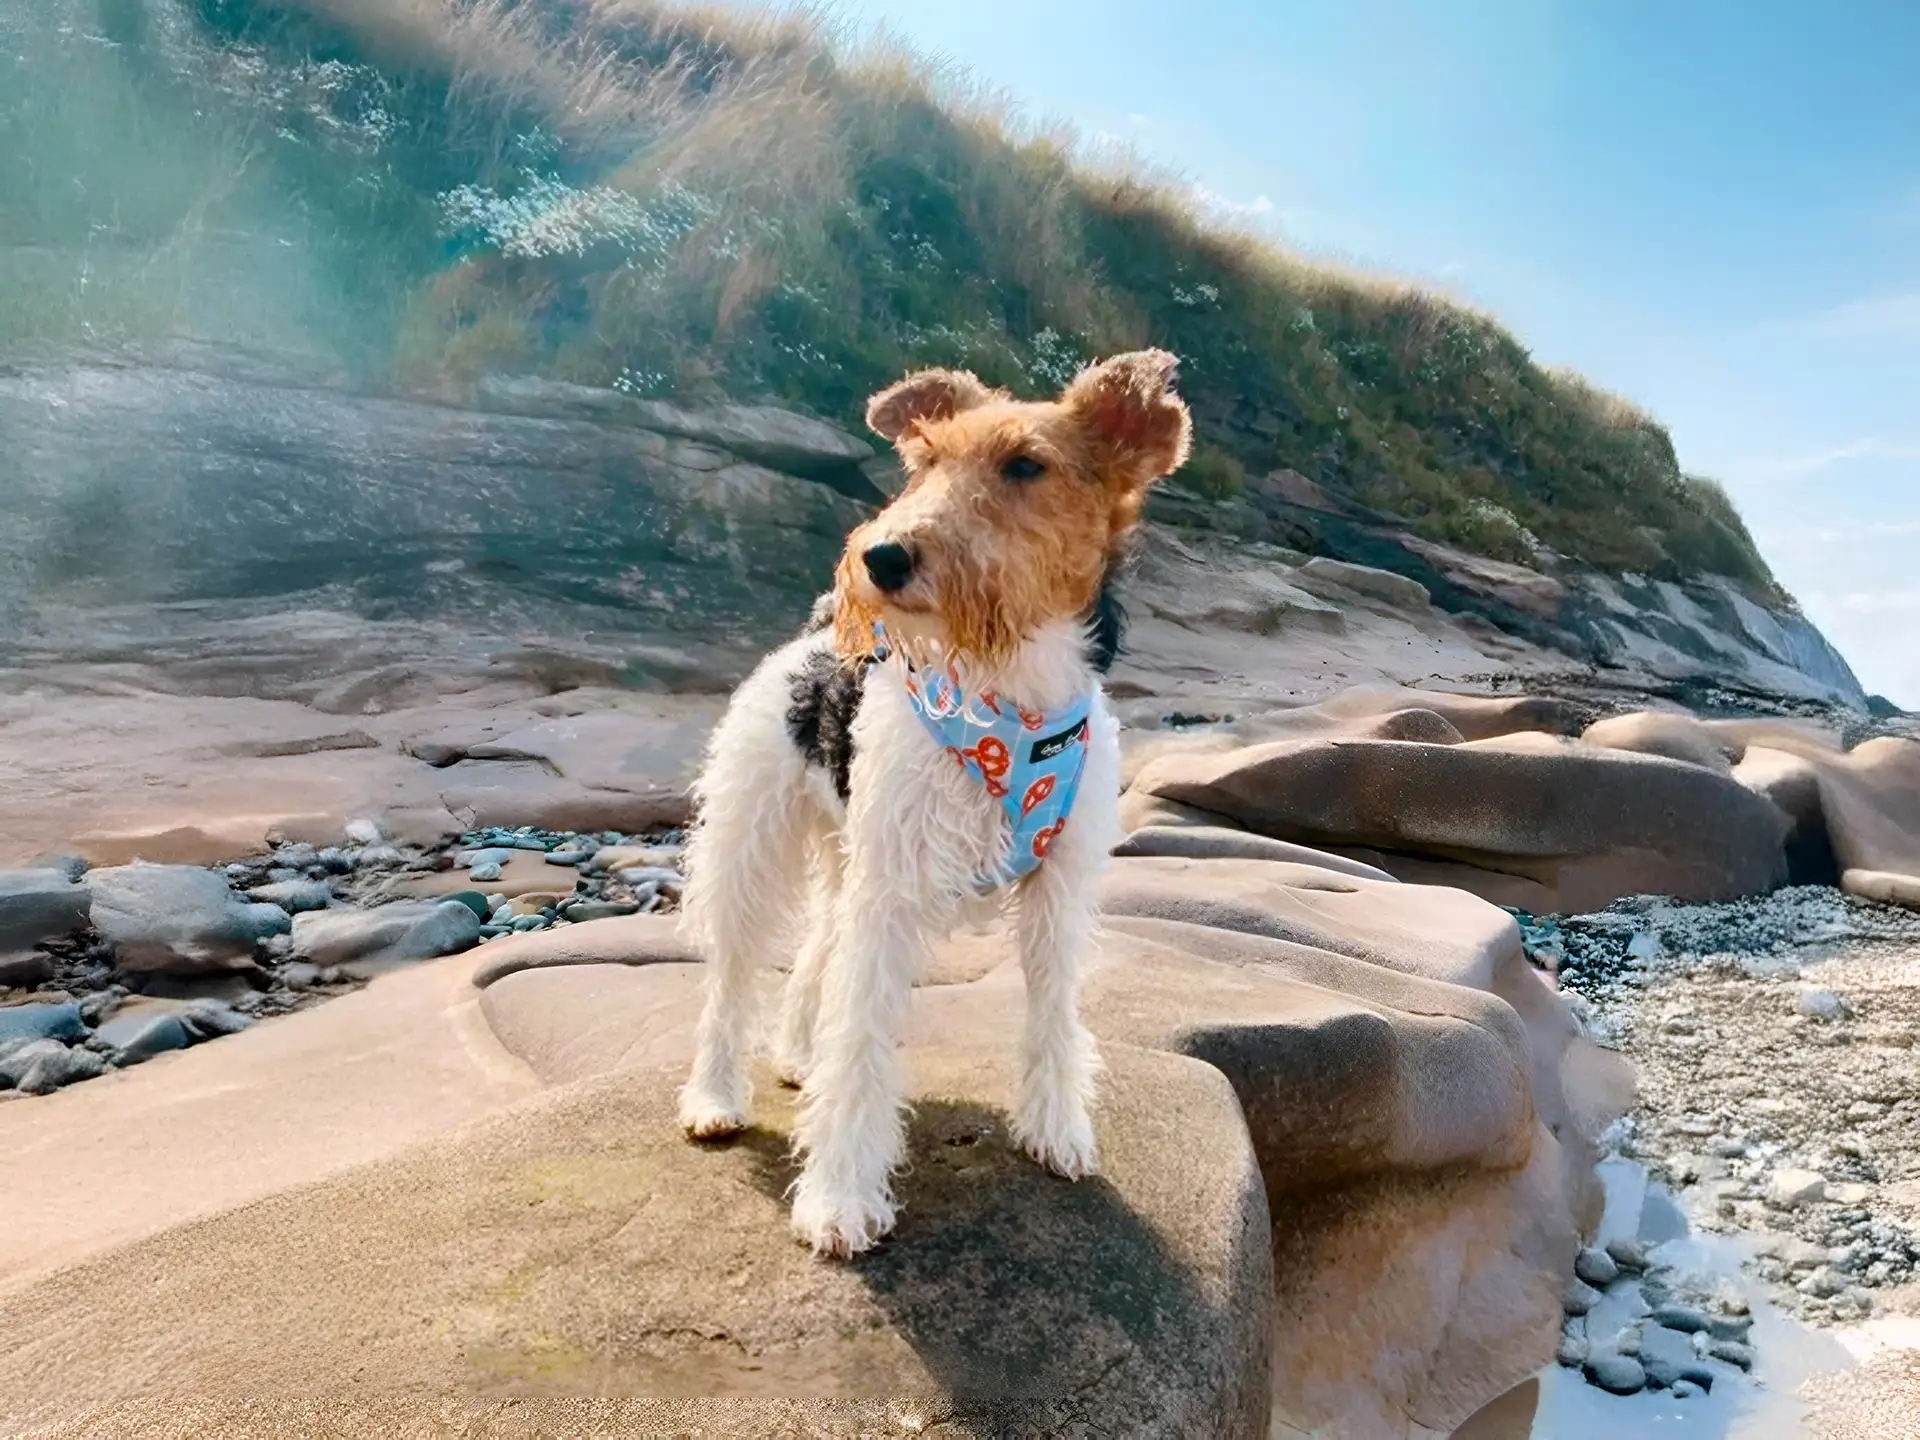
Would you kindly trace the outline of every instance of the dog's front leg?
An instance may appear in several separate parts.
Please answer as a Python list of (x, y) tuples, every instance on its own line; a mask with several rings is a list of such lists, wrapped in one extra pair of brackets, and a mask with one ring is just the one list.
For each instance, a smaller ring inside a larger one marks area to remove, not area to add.
[(1099, 1066), (1094, 1040), (1077, 1015), (1080, 975), (1097, 917), (1094, 890), (1103, 856), (1084, 843), (1074, 843), (1071, 823), (1040, 868), (1021, 884), (1016, 925), (1026, 992), (1026, 1014), (1020, 1056), (1021, 1071), (1012, 1129), (1015, 1142), (1042, 1165), (1072, 1180), (1097, 1171), (1097, 1150), (1089, 1113)]
[(806, 1079), (796, 1141), (804, 1166), (793, 1196), (794, 1232), (820, 1253), (847, 1256), (867, 1250), (892, 1229), (895, 1215), (890, 1176), (904, 1152), (901, 1064), (895, 1047), (909, 1007), (913, 982), (923, 969), (938, 919), (891, 882), (879, 857), (855, 851), (848, 864), (835, 952), (827, 965), (812, 1068)]

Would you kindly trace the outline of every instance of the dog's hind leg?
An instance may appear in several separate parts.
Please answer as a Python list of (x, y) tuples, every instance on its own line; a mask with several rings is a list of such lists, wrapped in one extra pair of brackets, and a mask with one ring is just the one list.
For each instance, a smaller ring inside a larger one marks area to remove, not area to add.
[(828, 829), (817, 835), (813, 849), (812, 883), (806, 937), (785, 986), (780, 1023), (774, 1047), (775, 1068), (782, 1083), (797, 1088), (803, 1086), (813, 1061), (825, 973), (836, 944), (839, 895), (844, 869), (842, 842), (837, 830)]
[(817, 821), (817, 803), (807, 791), (804, 757), (788, 743), (772, 700), (744, 693), (719, 725), (698, 789), (699, 817), (688, 844), (684, 923), (706, 952), (705, 1001), (697, 1032), (697, 1057), (680, 1098), (680, 1120), (690, 1135), (703, 1138), (732, 1134), (746, 1126), (750, 1096), (748, 1072), (760, 962), (777, 954), (790, 935), (804, 891), (809, 834)]

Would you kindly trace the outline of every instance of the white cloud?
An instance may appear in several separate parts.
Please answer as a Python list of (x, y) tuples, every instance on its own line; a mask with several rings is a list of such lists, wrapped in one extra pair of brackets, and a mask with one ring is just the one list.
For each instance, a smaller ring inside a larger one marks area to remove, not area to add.
[(1920, 334), (1920, 291), (1866, 297), (1845, 303), (1810, 317), (1796, 327), (1808, 333), (1833, 338), (1843, 338), (1882, 335)]
[(1755, 467), (1753, 474), (1760, 479), (1782, 479), (1808, 475), (1850, 462), (1863, 460), (1920, 461), (1920, 441), (1887, 441), (1874, 437), (1862, 437), (1830, 448)]

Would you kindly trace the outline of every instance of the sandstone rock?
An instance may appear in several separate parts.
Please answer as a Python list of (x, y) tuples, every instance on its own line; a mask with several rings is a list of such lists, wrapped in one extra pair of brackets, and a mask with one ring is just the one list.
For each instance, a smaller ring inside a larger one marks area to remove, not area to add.
[(1376, 867), (1344, 856), (1240, 830), (1209, 826), (1155, 826), (1135, 830), (1112, 852), (1117, 856), (1170, 856), (1197, 859), (1250, 859), (1283, 861), (1312, 866), (1362, 879), (1391, 882), (1396, 878)]
[(76, 882), (66, 871), (49, 867), (0, 872), (0, 959), (47, 939), (63, 936), (85, 927), (91, 898), (90, 887)]
[(1374, 567), (1317, 556), (1308, 560), (1297, 572), (1303, 584), (1313, 587), (1329, 587), (1371, 597), (1402, 608), (1417, 610), (1426, 608), (1432, 600), (1426, 587), (1405, 576)]
[(451, 954), (472, 946), (477, 940), (481, 922), (472, 909), (458, 900), (401, 901), (367, 910), (343, 909), (299, 915), (293, 926), (293, 952), (295, 957), (322, 968), (336, 967), (361, 977), (395, 965)]
[(1167, 755), (1149, 764), (1134, 781), (1136, 791), (1218, 813), (1260, 833), (1311, 845), (1361, 845), (1432, 854), (1534, 879), (1557, 891), (1562, 911), (1598, 908), (1625, 894), (1656, 893), (1697, 900), (1728, 899), (1769, 889), (1785, 877), (1782, 841), (1788, 822), (1771, 805), (1731, 780), (1679, 762), (1521, 735), (1455, 745), (1384, 742), (1283, 741), (1223, 754)]
[(219, 875), (196, 867), (137, 864), (90, 871), (88, 879), (92, 893), (91, 918), (93, 926), (112, 943), (120, 966), (131, 971), (189, 974), (250, 967), (256, 943), (269, 936), (286, 933), (291, 926), (287, 912), (274, 905), (242, 902)]
[[(1309, 708), (1317, 714), (1342, 722), (1365, 720), (1410, 708), (1423, 708), (1440, 716), (1466, 740), (1480, 740), (1526, 731), (1569, 736), (1581, 732), (1587, 711), (1571, 701), (1545, 696), (1479, 696), (1390, 685), (1352, 686)], [(1370, 738), (1355, 730), (1353, 738)]]
[(1744, 756), (1745, 745), (1717, 733), (1705, 723), (1691, 716), (1653, 711), (1642, 711), (1606, 718), (1587, 728), (1581, 738), (1588, 744), (1625, 751), (1664, 756), (1725, 774)]
[(1435, 566), (1451, 582), (1463, 589), (1498, 601), (1534, 618), (1556, 621), (1567, 589), (1561, 582), (1526, 566), (1475, 555), (1418, 537), (1400, 533), (1394, 537), (1400, 545)]
[[(712, 1398), (648, 1403), (644, 1424), (765, 1433), (738, 1408), (742, 1397), (808, 1395), (779, 1405), (785, 1434), (892, 1436), (918, 1433), (936, 1408), (955, 1433), (1056, 1433), (1077, 1428), (1127, 1435), (1264, 1437), (1269, 1423), (1273, 1267), (1265, 1202), (1232, 1093), (1216, 1072), (1187, 1059), (1115, 1049), (1098, 1125), (1104, 1144), (1102, 1179), (1068, 1186), (1010, 1151), (998, 1102), (999, 1059), (956, 1050), (919, 1055), (910, 1146), (924, 1160), (902, 1179), (903, 1221), (894, 1241), (857, 1265), (822, 1265), (792, 1241), (785, 1223), (792, 1099), (772, 1094), (756, 1131), (728, 1148), (688, 1145), (673, 1118), (679, 1070), (642, 1070), (572, 1087), (382, 1165), (275, 1197), (97, 1261), (82, 1292), (52, 1282), (0, 1298), (0, 1334), (50, 1338), (0, 1377), (0, 1409), (29, 1425), (99, 1405), (99, 1367), (110, 1367), (121, 1416), (140, 1416), (184, 1393), (218, 1404), (258, 1395), (339, 1405), (343, 1384), (382, 1428), (441, 1409), (422, 1395), (493, 1401), (584, 1393)], [(77, 1324), (98, 1338), (86, 1356), (50, 1337)], [(279, 1239), (263, 1258), (262, 1231)]]

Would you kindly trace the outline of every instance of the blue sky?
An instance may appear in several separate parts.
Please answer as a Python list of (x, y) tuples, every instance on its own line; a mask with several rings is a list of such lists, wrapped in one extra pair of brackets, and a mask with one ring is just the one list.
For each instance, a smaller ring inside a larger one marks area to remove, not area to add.
[(1544, 363), (1569, 365), (1641, 403), (1670, 426), (1685, 467), (1725, 481), (1779, 575), (1873, 688), (1920, 709), (1920, 4), (1913, 0), (1424, 0), (1193, 0), (1177, 5), (1141, 0), (842, 0), (834, 12), (856, 27), (877, 25), (1009, 92), (1033, 117), (1066, 119), (1088, 137), (1117, 137), (1201, 186), (1225, 212), (1273, 230), (1300, 249), (1427, 280), (1497, 314)]

